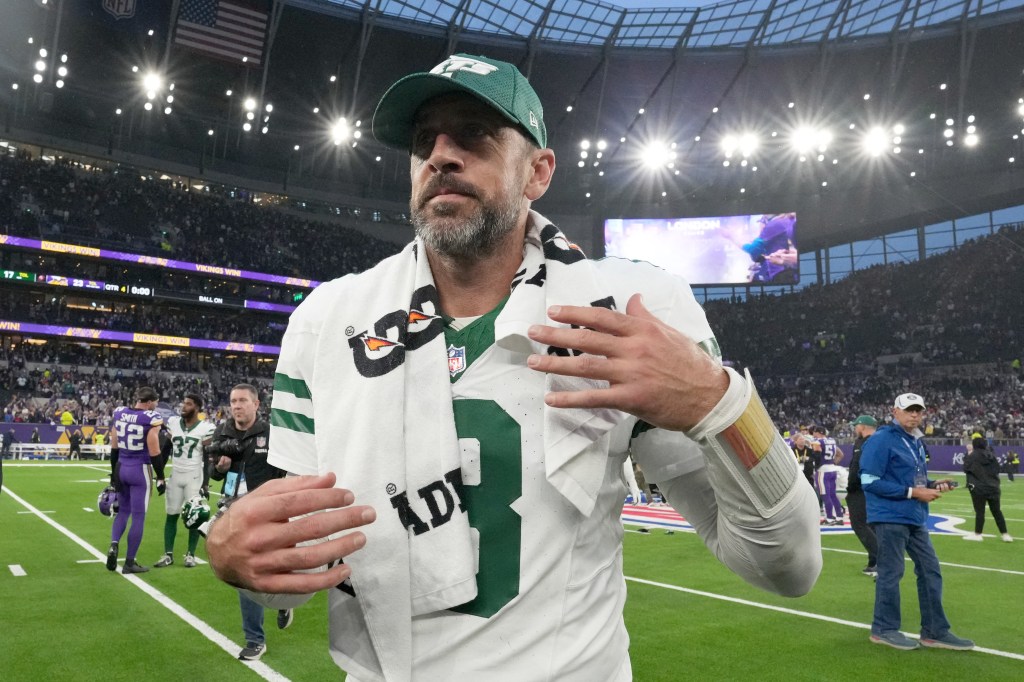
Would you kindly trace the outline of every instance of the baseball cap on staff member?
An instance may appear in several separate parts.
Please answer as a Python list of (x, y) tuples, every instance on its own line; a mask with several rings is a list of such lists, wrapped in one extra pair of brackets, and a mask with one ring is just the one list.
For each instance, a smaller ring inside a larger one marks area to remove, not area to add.
[(878, 421), (873, 417), (869, 415), (860, 415), (852, 422), (851, 426), (863, 425), (871, 427), (878, 427)]
[(547, 147), (547, 135), (542, 106), (538, 96), (528, 81), (514, 65), (482, 56), (454, 54), (429, 71), (410, 74), (393, 84), (385, 93), (378, 104), (372, 120), (372, 131), (377, 140), (392, 148), (410, 150), (414, 119), (417, 110), (428, 100), (445, 93), (460, 92), (470, 94), (496, 110), (511, 122), (518, 125), (528, 138), (542, 148)]
[(894, 407), (902, 410), (906, 410), (914, 406), (916, 406), (923, 410), (926, 407), (923, 399), (920, 395), (913, 393), (905, 393), (898, 396), (895, 400)]

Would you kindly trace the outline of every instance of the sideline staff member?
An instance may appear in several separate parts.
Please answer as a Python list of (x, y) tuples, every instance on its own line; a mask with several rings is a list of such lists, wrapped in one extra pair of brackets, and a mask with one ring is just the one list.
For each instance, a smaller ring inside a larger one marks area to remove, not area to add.
[(920, 427), (925, 407), (923, 397), (913, 393), (904, 393), (895, 398), (892, 423), (881, 427), (864, 445), (860, 466), (861, 483), (866, 493), (868, 521), (872, 524), (878, 543), (876, 594), (870, 641), (905, 650), (915, 649), (920, 645), (900, 632), (901, 616), (899, 586), (905, 569), (904, 552), (908, 553), (915, 565), (921, 617), (920, 646), (970, 651), (974, 646), (973, 641), (955, 636), (951, 631), (942, 606), (942, 578), (939, 563), (930, 539), (927, 524), (929, 503), (951, 489), (952, 479), (928, 480), (926, 458)]
[[(263, 592), (302, 593), (329, 588), (330, 653), (344, 670), (360, 681), (413, 679), (595, 679), (619, 682), (632, 678), (622, 609), (626, 594), (622, 570), (622, 467), (628, 452), (693, 525), (714, 554), (751, 584), (792, 597), (808, 592), (821, 568), (816, 500), (748, 378), (721, 366), (713, 334), (687, 283), (657, 268), (620, 259), (590, 261), (530, 205), (547, 191), (555, 167), (537, 94), (512, 64), (457, 54), (431, 70), (402, 78), (380, 101), (372, 125), (379, 141), (410, 152), (414, 243), (369, 271), (319, 286), (290, 318), (275, 379), (270, 462), (304, 477), (272, 482), (234, 504), (211, 526), (207, 551), (220, 578)], [(330, 534), (332, 539), (308, 548), (293, 545)], [(319, 574), (293, 573), (343, 559)], [(303, 513), (333, 509), (285, 524)]]
[(867, 521), (866, 499), (860, 480), (860, 460), (865, 441), (876, 432), (878, 421), (870, 415), (860, 415), (852, 423), (856, 439), (853, 445), (850, 466), (846, 500), (852, 529), (868, 554), (868, 562), (862, 573), (873, 577), (877, 577), (877, 537)]
[[(225, 481), (222, 494), (226, 500), (233, 500), (254, 490), (270, 480), (282, 477), (286, 472), (267, 463), (269, 447), (269, 424), (258, 417), (259, 402), (256, 387), (242, 382), (234, 386), (229, 394), (231, 416), (217, 427), (206, 450), (213, 463), (212, 479)], [(253, 601), (246, 593), (239, 592), (242, 627), (246, 644), (237, 657), (242, 660), (259, 660), (266, 651), (264, 624), (264, 607)], [(283, 610), (278, 612), (278, 626), (283, 629), (289, 626), (292, 620), (292, 610)]]

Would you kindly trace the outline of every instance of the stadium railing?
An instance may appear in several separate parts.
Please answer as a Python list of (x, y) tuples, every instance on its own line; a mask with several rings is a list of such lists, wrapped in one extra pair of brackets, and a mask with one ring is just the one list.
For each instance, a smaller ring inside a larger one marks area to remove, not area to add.
[[(37, 444), (25, 443), (15, 443), (10, 446), (13, 459), (18, 460), (69, 460), (70, 445), (66, 444), (41, 443)], [(81, 459), (104, 460), (109, 459), (110, 445), (81, 445)]]

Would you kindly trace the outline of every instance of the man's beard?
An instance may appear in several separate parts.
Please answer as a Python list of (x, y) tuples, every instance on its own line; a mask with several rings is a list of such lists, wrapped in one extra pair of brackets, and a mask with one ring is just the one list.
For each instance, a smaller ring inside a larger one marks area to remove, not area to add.
[(506, 237), (517, 229), (521, 206), (520, 199), (508, 187), (504, 193), (507, 199), (489, 204), (481, 200), (471, 187), (464, 187), (457, 181), (442, 179), (438, 184), (477, 199), (481, 204), (466, 220), (458, 217), (459, 206), (435, 202), (433, 206), (411, 205), (411, 214), (415, 232), (423, 241), (427, 247), (439, 255), (459, 260), (478, 260), (493, 255)]

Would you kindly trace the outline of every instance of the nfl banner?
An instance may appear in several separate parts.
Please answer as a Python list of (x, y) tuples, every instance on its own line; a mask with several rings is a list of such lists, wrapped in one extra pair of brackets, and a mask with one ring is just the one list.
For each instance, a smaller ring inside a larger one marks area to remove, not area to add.
[(268, 15), (265, 4), (258, 5), (244, 0), (182, 0), (175, 29), (174, 44), (182, 46), (215, 58), (257, 66), (262, 63), (268, 23)]
[[(164, 36), (170, 17), (170, 5), (164, 0), (75, 0), (66, 3), (62, 6), (76, 14), (85, 16), (104, 25), (121, 30), (142, 33), (152, 30), (157, 35)], [(47, 6), (56, 4), (49, 2)]]

